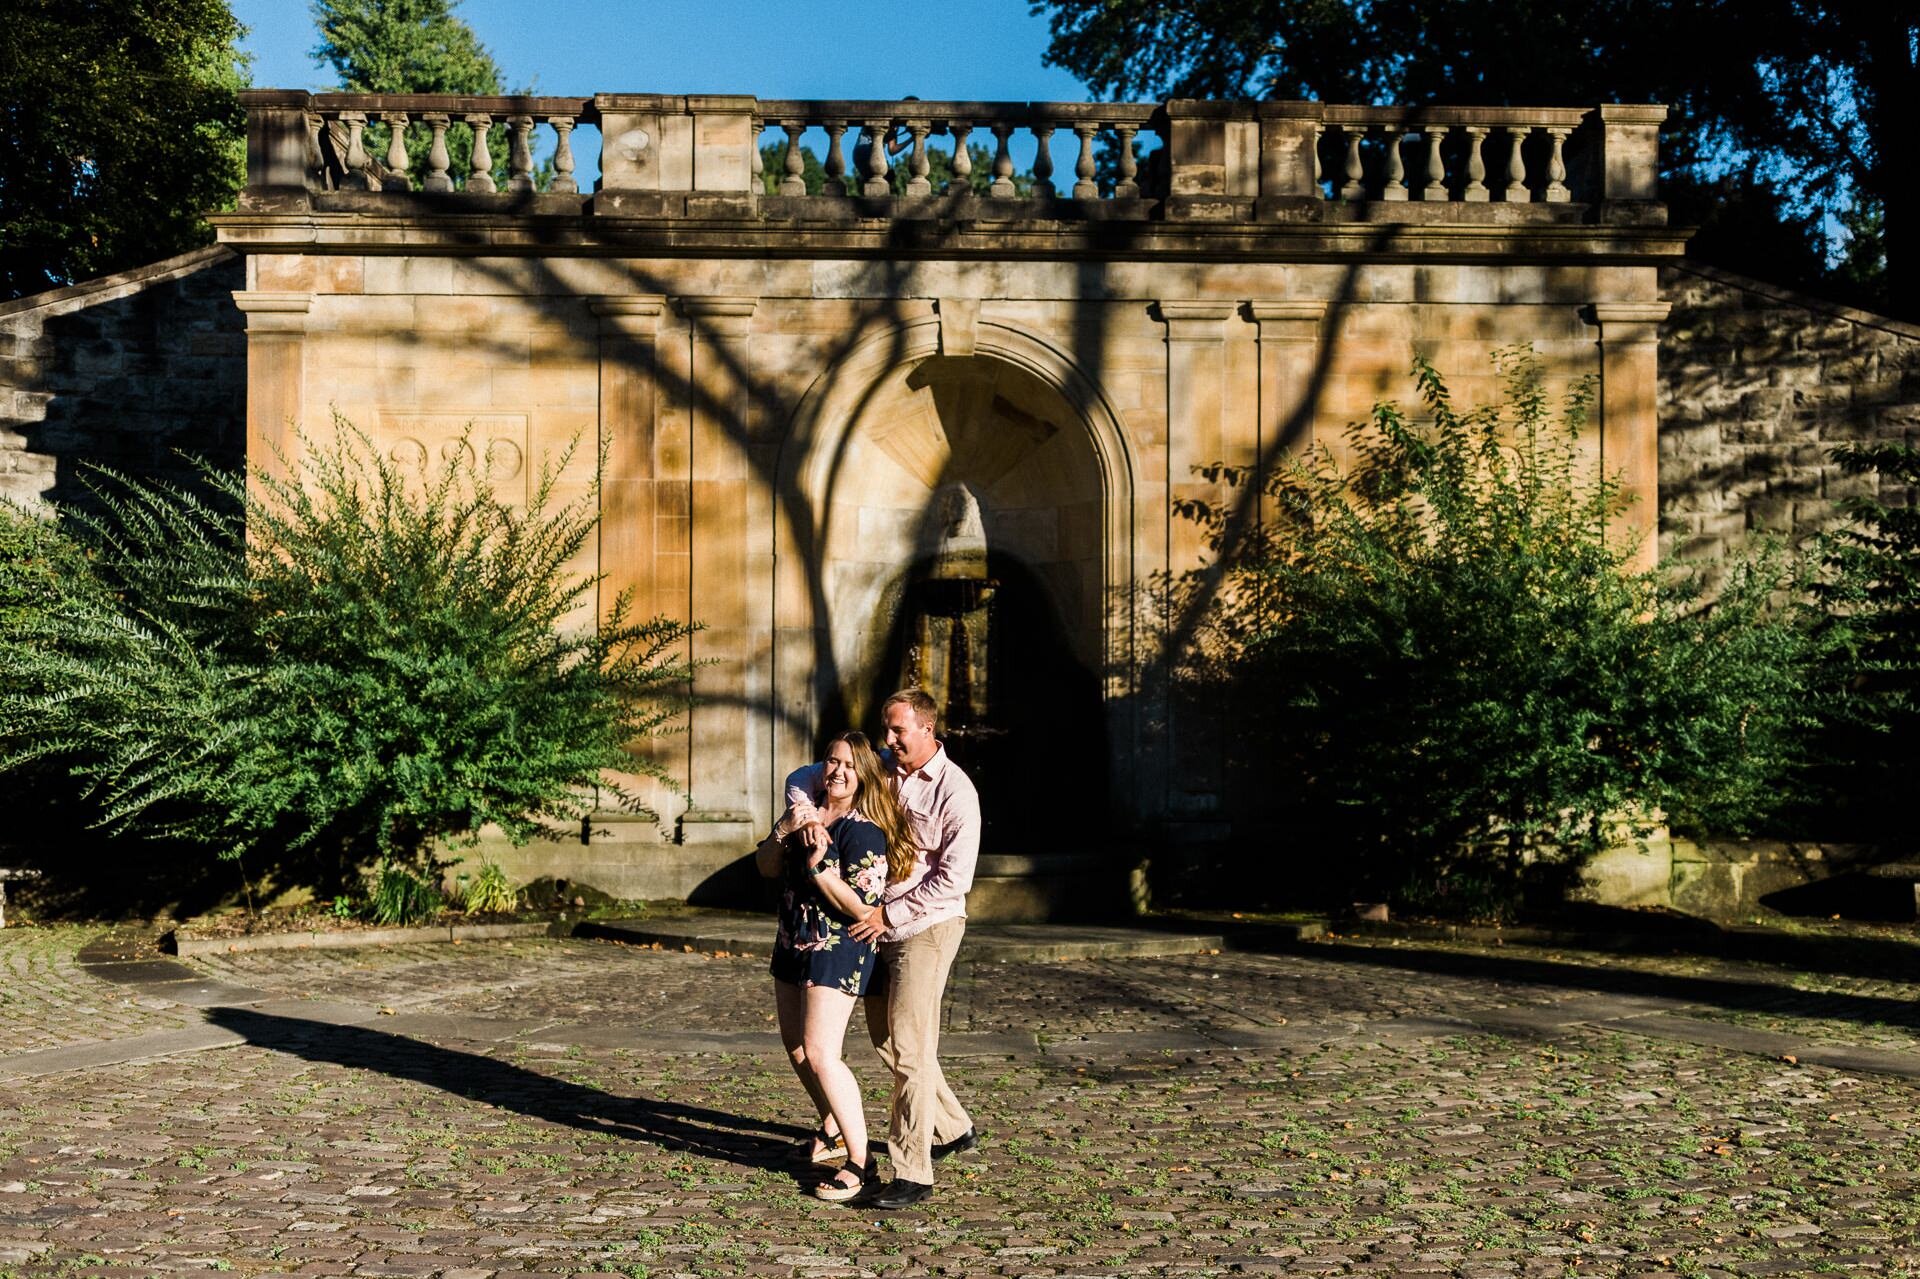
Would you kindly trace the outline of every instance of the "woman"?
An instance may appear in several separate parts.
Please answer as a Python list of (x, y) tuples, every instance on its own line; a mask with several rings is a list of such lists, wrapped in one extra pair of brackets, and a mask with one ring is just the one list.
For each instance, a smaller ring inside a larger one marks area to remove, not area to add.
[(780, 1033), (796, 1072), (822, 1120), (810, 1143), (812, 1161), (821, 1163), (844, 1147), (846, 1164), (813, 1188), (817, 1197), (835, 1202), (853, 1199), (874, 1177), (858, 1085), (842, 1057), (843, 1037), (856, 999), (865, 993), (877, 964), (875, 945), (850, 939), (846, 926), (880, 902), (886, 884), (905, 878), (914, 864), (916, 848), (907, 819), (895, 799), (879, 759), (864, 734), (851, 730), (831, 740), (823, 764), (824, 801), (818, 812), (831, 841), (823, 852), (811, 852), (794, 834), (806, 813), (789, 812), (755, 851), (762, 875), (786, 877), (772, 964)]

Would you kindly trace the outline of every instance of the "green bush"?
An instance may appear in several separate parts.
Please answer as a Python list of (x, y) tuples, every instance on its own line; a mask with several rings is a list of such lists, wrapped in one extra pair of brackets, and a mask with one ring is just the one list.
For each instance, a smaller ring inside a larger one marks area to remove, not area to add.
[(1826, 575), (1820, 589), (1830, 641), (1827, 684), (1823, 774), (1830, 790), (1823, 813), (1824, 835), (1910, 843), (1910, 817), (1904, 786), (1920, 766), (1920, 510), (1911, 504), (1920, 490), (1920, 449), (1907, 442), (1843, 445), (1831, 453), (1842, 473), (1874, 476), (1878, 492), (1845, 498), (1841, 505), (1853, 524), (1829, 538), (1825, 546)]
[(501, 499), (469, 449), (453, 449), (436, 473), (410, 478), (347, 422), (330, 442), (303, 440), (304, 460), (287, 478), (206, 473), (214, 499), (99, 472), (97, 512), (68, 517), (64, 533), (91, 568), (47, 606), (10, 613), (0, 678), (0, 771), (54, 761), (87, 787), (99, 823), (115, 829), (184, 836), (222, 856), (283, 863), (282, 880), (311, 883), (325, 895), (355, 889), (360, 869), (379, 861), (422, 871), (438, 847), (469, 842), (490, 822), (515, 841), (575, 831), (598, 805), (641, 806), (609, 773), (661, 775), (627, 745), (665, 730), (686, 701), (688, 666), (679, 655), (689, 628), (664, 618), (633, 623), (623, 597), (596, 629), (590, 611), (595, 580), (571, 568), (596, 528), (597, 489), (565, 503), (555, 497), (566, 455), (543, 467), (524, 511)]
[(1813, 643), (1801, 611), (1773, 601), (1792, 586), (1784, 559), (1772, 553), (1736, 567), (1715, 603), (1703, 608), (1688, 580), (1629, 569), (1635, 547), (1607, 531), (1622, 495), (1579, 448), (1591, 387), (1576, 386), (1555, 421), (1536, 358), (1524, 348), (1496, 356), (1505, 392), (1496, 406), (1456, 408), (1439, 373), (1422, 359), (1413, 370), (1429, 421), (1418, 424), (1390, 403), (1350, 430), (1352, 463), (1343, 467), (1324, 446), (1274, 467), (1263, 481), (1247, 470), (1215, 466), (1206, 473), (1241, 490), (1262, 482), (1269, 518), (1243, 528), (1246, 501), (1188, 508), (1205, 525), (1219, 565), (1169, 584), (1175, 616), (1200, 619), (1171, 672), (1176, 714), (1218, 731), (1233, 769), (1229, 790), (1261, 798), (1257, 819), (1291, 855), (1267, 867), (1271, 883), (1303, 884), (1319, 872), (1322, 891), (1396, 901), (1404, 906), (1472, 915), (1508, 914), (1531, 892), (1560, 895), (1595, 853), (1647, 829), (1658, 813), (1728, 833), (1765, 818), (1798, 766), (1808, 715), (1797, 702)]
[(463, 874), (458, 878), (460, 903), (463, 910), (470, 914), (507, 914), (517, 909), (520, 895), (497, 863), (483, 861), (477, 873), (470, 878)]
[(368, 892), (368, 914), (375, 922), (392, 925), (409, 925), (431, 918), (447, 904), (438, 880), (437, 867), (400, 863), (384, 858), (377, 863), (369, 877)]

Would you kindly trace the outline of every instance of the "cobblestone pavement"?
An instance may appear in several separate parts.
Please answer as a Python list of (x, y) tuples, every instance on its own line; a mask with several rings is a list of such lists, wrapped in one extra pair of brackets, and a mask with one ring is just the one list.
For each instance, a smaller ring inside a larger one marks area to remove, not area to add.
[[(0, 1079), (0, 1276), (139, 1275), (210, 1269), (250, 1275), (875, 1275), (1424, 1274), (1458, 1276), (1920, 1274), (1920, 1057), (1884, 1053), (1873, 1070), (1812, 1065), (1816, 1035), (1900, 1023), (1897, 984), (1862, 975), (1812, 995), (1765, 966), (1675, 966), (1376, 944), (1121, 962), (961, 965), (952, 996), (950, 1077), (988, 1135), (980, 1150), (946, 1163), (931, 1207), (887, 1216), (812, 1201), (786, 1149), (805, 1130), (800, 1090), (767, 1038), (765, 961), (558, 941), (233, 954), (196, 962), (206, 1009), (171, 1008), (163, 1025), (99, 1021), (111, 1000), (72, 960), (79, 933), (0, 932), (0, 965), (42, 989), (8, 991), (0, 1065), (73, 1038), (18, 1021), (86, 1019), (89, 1039), (158, 1043), (183, 1023), (210, 1029), (233, 1046)], [(878, 1065), (858, 1047), (849, 1056), (880, 1115)], [(688, 1048), (683, 1038), (736, 1034), (741, 1051)], [(1726, 1021), (1765, 1014), (1767, 1035)]]
[(89, 974), (78, 961), (78, 951), (101, 930), (69, 926), (12, 928), (0, 933), (0, 1055), (102, 1040), (182, 1026), (190, 1019), (179, 1006)]

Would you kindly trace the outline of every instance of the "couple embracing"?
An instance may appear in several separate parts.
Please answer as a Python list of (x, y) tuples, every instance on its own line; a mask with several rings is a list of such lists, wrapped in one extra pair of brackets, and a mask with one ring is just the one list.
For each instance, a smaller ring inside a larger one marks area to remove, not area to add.
[[(947, 1084), (937, 1058), (942, 999), (949, 972), (965, 929), (965, 896), (972, 883), (982, 829), (977, 792), (935, 737), (935, 704), (925, 692), (914, 688), (893, 694), (881, 707), (887, 750), (877, 753), (862, 733), (844, 732), (830, 741), (823, 761), (800, 768), (787, 778), (788, 809), (755, 853), (762, 874), (785, 879), (772, 967), (780, 1032), (794, 1068), (821, 1118), (805, 1147), (813, 1163), (827, 1165), (844, 1153), (845, 1162), (812, 1189), (821, 1198), (889, 1210), (921, 1203), (933, 1193), (933, 1160), (974, 1148), (977, 1140), (971, 1120)], [(887, 1147), (895, 1178), (878, 1186), (857, 1083), (841, 1052), (855, 1000), (864, 995), (869, 1036), (893, 1079)]]

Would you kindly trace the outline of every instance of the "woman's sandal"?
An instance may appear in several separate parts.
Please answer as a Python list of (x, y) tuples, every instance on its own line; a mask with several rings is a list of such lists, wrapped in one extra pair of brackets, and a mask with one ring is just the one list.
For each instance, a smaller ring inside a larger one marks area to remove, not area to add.
[[(870, 1151), (864, 1166), (849, 1161), (829, 1178), (815, 1185), (812, 1193), (819, 1199), (829, 1202), (844, 1202), (860, 1196), (875, 1178), (876, 1162)], [(856, 1180), (850, 1185), (842, 1179), (850, 1172)]]
[(847, 1154), (844, 1134), (828, 1134), (823, 1126), (813, 1133), (797, 1142), (795, 1148), (814, 1164), (826, 1164)]

